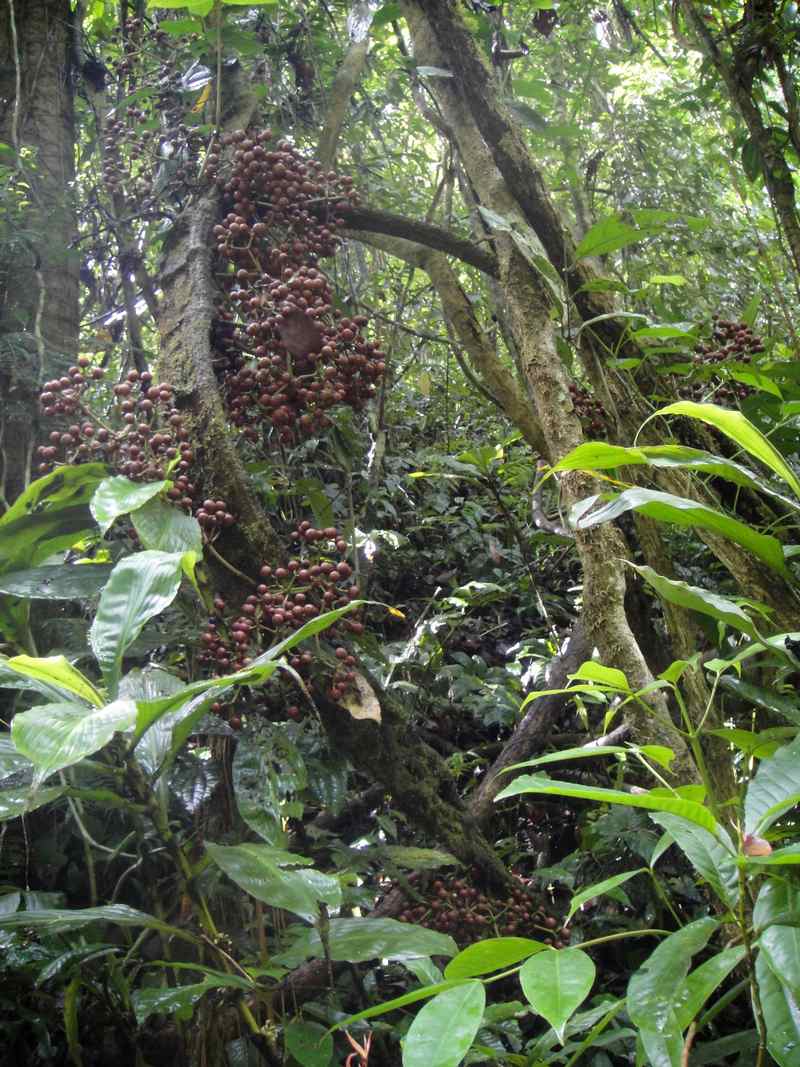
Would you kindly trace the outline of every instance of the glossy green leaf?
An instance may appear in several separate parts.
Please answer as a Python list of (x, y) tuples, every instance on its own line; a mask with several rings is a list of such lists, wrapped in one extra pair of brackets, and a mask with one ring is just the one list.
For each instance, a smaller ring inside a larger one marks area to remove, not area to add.
[[(390, 918), (362, 918), (334, 918), (329, 921), (328, 939), (331, 957), (334, 961), (362, 962), (384, 958), (398, 960), (431, 956), (454, 956), (459, 949), (451, 936)], [(276, 961), (292, 967), (309, 958), (319, 958), (324, 955), (318, 931), (314, 929), (306, 929), (301, 932), (290, 948), (274, 957)]]
[(201, 982), (173, 987), (166, 986), (148, 987), (134, 990), (131, 998), (137, 1023), (142, 1026), (152, 1014), (172, 1015), (178, 1013), (183, 1020), (191, 1018), (193, 1007), (207, 992), (221, 988), (234, 988), (252, 992), (253, 984), (241, 976), (218, 973), (214, 975), (206, 975)]
[(51, 774), (74, 764), (104, 747), (117, 732), (123, 732), (134, 725), (136, 718), (136, 704), (129, 699), (121, 699), (99, 708), (89, 708), (84, 705), (63, 703), (38, 706), (17, 714), (13, 720), (11, 734), (14, 744), (37, 768), (37, 780), (41, 781)]
[(165, 553), (153, 551), (144, 551), (122, 559), (115, 567), (101, 595), (96, 615), (89, 633), (90, 643), (107, 683), (110, 694), (115, 697), (124, 653), (150, 619), (158, 615), (174, 600), (181, 582), (183, 557), (181, 553)]
[(170, 486), (170, 482), (165, 480), (155, 482), (141, 483), (134, 482), (122, 475), (105, 478), (98, 486), (91, 501), (91, 512), (104, 535), (117, 518), (135, 511)]
[(64, 789), (60, 787), (34, 789), (28, 788), (10, 789), (0, 791), (0, 822), (19, 817), (59, 798), (64, 793)]
[(748, 786), (745, 798), (745, 832), (753, 834), (762, 835), (776, 819), (800, 802), (800, 736), (795, 741), (778, 750), (772, 757), (762, 760), (754, 777)]
[(459, 866), (459, 861), (451, 854), (438, 849), (431, 849), (414, 846), (385, 845), (380, 847), (380, 855), (398, 867), (414, 870), (431, 870), (446, 866)]
[(496, 937), (483, 939), (468, 946), (457, 954), (445, 968), (444, 975), (447, 980), (470, 978), (486, 974), (512, 966), (516, 963), (546, 949), (546, 944), (533, 939), (518, 937)]
[(644, 963), (631, 977), (628, 984), (627, 1001), (628, 1015), (639, 1030), (642, 1042), (655, 1067), (679, 1067), (683, 1045), (681, 1019), (675, 993), (684, 988), (692, 957), (703, 948), (718, 927), (716, 920), (703, 917), (676, 931), (659, 944)]
[(503, 768), (503, 773), (507, 773), (515, 770), (524, 768), (564, 762), (576, 759), (584, 759), (615, 755), (626, 756), (630, 754), (630, 750), (622, 746), (599, 746), (595, 748), (589, 748), (583, 746), (550, 753)]
[(148, 501), (132, 513), (131, 518), (143, 548), (173, 553), (193, 552), (201, 558), (203, 549), (201, 528), (197, 520), (174, 505), (156, 496)]
[(646, 230), (642, 230), (616, 217), (612, 217), (600, 221), (590, 228), (575, 250), (575, 256), (576, 260), (591, 256), (603, 255), (641, 241), (651, 235)]
[(292, 1020), (284, 1030), (284, 1039), (287, 1052), (303, 1067), (328, 1067), (333, 1054), (333, 1038), (320, 1024), (304, 1020)]
[(405, 1037), (402, 1058), (403, 1067), (457, 1067), (470, 1048), (482, 1021), (486, 998), (483, 984), (477, 981), (467, 981), (462, 984), (439, 993), (417, 1013)]
[(800, 929), (798, 925), (800, 918), (800, 889), (792, 882), (772, 877), (762, 885), (754, 909), (753, 922), (759, 931), (758, 944), (770, 967), (781, 983), (789, 988), (795, 1000), (800, 1001)]
[(775, 1063), (782, 1067), (798, 1067), (800, 1044), (800, 1004), (792, 994), (790, 990), (775, 974), (763, 953), (759, 953), (756, 958), (755, 969), (762, 1011), (767, 1033), (767, 1048)]
[(689, 401), (680, 401), (659, 410), (648, 421), (658, 416), (677, 415), (696, 419), (717, 428), (738, 446), (760, 461), (791, 487), (796, 496), (800, 499), (800, 481), (779, 453), (770, 442), (741, 412), (709, 404), (702, 404)]
[(66, 600), (89, 600), (99, 593), (111, 573), (112, 565), (88, 563), (46, 566), (10, 571), (0, 577), (0, 594), (29, 599)]
[(744, 701), (754, 704), (795, 724), (800, 726), (800, 699), (775, 690), (758, 686), (731, 674), (725, 674), (720, 679), (720, 686), (734, 693)]
[(692, 586), (684, 582), (667, 578), (659, 574), (649, 567), (629, 564), (665, 601), (717, 619), (755, 639), (757, 634), (754, 624), (744, 610), (733, 601), (700, 587)]
[(0, 571), (5, 572), (35, 566), (57, 552), (70, 547), (81, 538), (95, 531), (96, 527), (89, 508), (89, 501), (97, 485), (106, 474), (106, 468), (100, 464), (86, 464), (74, 467), (61, 467), (32, 483), (16, 500), (0, 519)]
[(422, 987), (364, 1010), (339, 1021), (331, 1027), (331, 1031), (348, 1028), (357, 1023), (384, 1014), (437, 995), (444, 990), (455, 988), (463, 984), (461, 980), (441, 982)]
[(580, 891), (573, 896), (565, 921), (566, 925), (584, 903), (610, 892), (616, 889), (640, 873), (647, 873), (649, 868), (641, 868), (636, 870), (623, 872), (603, 880)]
[(559, 951), (551, 950), (532, 957), (523, 964), (519, 976), (524, 994), (535, 1011), (546, 1019), (555, 1030), (563, 1045), (565, 1026), (569, 1019), (588, 995), (595, 980), (595, 965), (589, 956), (579, 948), (568, 948)]
[(197, 940), (186, 931), (162, 921), (148, 914), (122, 904), (116, 904), (99, 907), (78, 909), (37, 909), (0, 916), (0, 929), (30, 929), (39, 933), (53, 935), (78, 930), (91, 923), (112, 923), (118, 925), (148, 928), (173, 936), (192, 941)]
[(616, 804), (674, 813), (714, 833), (718, 826), (711, 813), (699, 803), (675, 797), (657, 796), (650, 793), (631, 793), (600, 787), (583, 786), (534, 775), (520, 775), (496, 796), (497, 801), (524, 794), (555, 795), (593, 800), (603, 803)]
[(690, 973), (675, 997), (675, 1010), (679, 1030), (684, 1031), (697, 1016), (704, 1004), (721, 983), (744, 959), (746, 952), (745, 947), (740, 945), (720, 951)]
[(20, 655), (3, 661), (6, 667), (24, 677), (43, 682), (67, 693), (76, 695), (91, 704), (99, 707), (103, 704), (102, 696), (82, 673), (72, 666), (63, 656), (41, 657), (33, 657), (26, 655)]
[(254, 843), (226, 846), (207, 843), (207, 851), (216, 864), (241, 888), (264, 903), (289, 911), (313, 922), (319, 918), (321, 903), (333, 908), (339, 908), (342, 899), (341, 888), (338, 879), (310, 868), (286, 870), (275, 862), (273, 850), (268, 846)]
[(651, 814), (651, 819), (665, 830), (681, 849), (699, 873), (709, 884), (724, 903), (732, 908), (736, 905), (739, 895), (737, 853), (725, 829), (718, 825), (714, 834), (699, 826), (689, 823), (675, 815), (663, 813)]
[(744, 548), (776, 571), (785, 571), (785, 564), (782, 545), (776, 538), (758, 532), (753, 527), (730, 516), (698, 502), (663, 492), (636, 487), (626, 490), (604, 505), (587, 515), (583, 513), (576, 523), (577, 529), (587, 529), (593, 526), (612, 521), (631, 510), (655, 520), (682, 527), (708, 529), (725, 537)]
[(583, 663), (571, 677), (577, 680), (594, 682), (625, 693), (630, 692), (630, 687), (624, 672), (615, 668), (611, 668), (592, 660)]

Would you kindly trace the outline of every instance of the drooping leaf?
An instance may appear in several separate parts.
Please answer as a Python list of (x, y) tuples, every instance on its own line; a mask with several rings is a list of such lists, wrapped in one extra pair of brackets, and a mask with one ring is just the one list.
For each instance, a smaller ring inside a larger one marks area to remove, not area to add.
[(713, 426), (724, 434), (738, 446), (760, 461), (791, 487), (796, 496), (800, 499), (800, 481), (773, 445), (741, 412), (710, 404), (703, 404), (690, 401), (680, 401), (661, 409), (652, 416), (647, 421), (658, 416), (677, 415), (693, 418)]
[(144, 551), (122, 559), (115, 567), (101, 595), (96, 615), (89, 633), (90, 643), (107, 683), (110, 695), (115, 697), (124, 653), (150, 619), (161, 613), (174, 600), (181, 582), (183, 554)]
[(112, 568), (111, 564), (67, 564), (46, 566), (10, 571), (0, 577), (0, 594), (29, 599), (43, 599), (84, 600), (91, 599), (99, 593), (110, 575)]
[(64, 656), (40, 657), (33, 657), (23, 654), (4, 661), (6, 667), (24, 677), (45, 683), (69, 694), (76, 695), (91, 704), (99, 707), (104, 703), (101, 695), (84, 675), (70, 664)]
[(666, 578), (645, 565), (640, 566), (629, 564), (665, 601), (717, 619), (755, 639), (758, 637), (753, 622), (743, 609), (733, 601), (700, 587), (692, 586), (682, 581)]
[(524, 794), (558, 795), (593, 800), (603, 803), (616, 804), (674, 813), (704, 828), (713, 834), (719, 826), (709, 810), (698, 803), (677, 797), (657, 795), (650, 793), (631, 793), (600, 787), (583, 786), (534, 775), (520, 775), (496, 796), (497, 801)]
[(620, 249), (643, 240), (651, 234), (616, 217), (612, 217), (600, 221), (590, 228), (575, 250), (575, 256), (576, 260), (591, 256), (603, 255)]
[(406, 1035), (403, 1045), (403, 1067), (457, 1067), (470, 1048), (482, 1021), (486, 998), (483, 984), (477, 981), (467, 981), (462, 984), (439, 993), (417, 1013)]
[[(329, 921), (328, 939), (331, 957), (335, 961), (364, 962), (371, 959), (382, 958), (399, 960), (429, 956), (454, 956), (459, 949), (451, 937), (433, 930), (387, 918), (334, 918)], [(319, 934), (315, 928), (302, 931), (289, 949), (273, 957), (276, 961), (292, 967), (311, 957), (321, 958), (324, 954)]]
[(234, 988), (252, 992), (253, 983), (239, 975), (218, 973), (213, 975), (207, 974), (201, 982), (171, 987), (167, 986), (149, 987), (134, 990), (131, 998), (137, 1023), (142, 1026), (152, 1014), (172, 1015), (177, 1014), (185, 1021), (191, 1018), (194, 1006), (207, 992), (221, 988)]
[(746, 549), (773, 569), (782, 573), (786, 568), (782, 545), (776, 538), (757, 532), (752, 526), (696, 501), (676, 496), (672, 494), (638, 487), (624, 491), (601, 507), (587, 514), (582, 514), (576, 523), (577, 529), (586, 529), (599, 524), (612, 521), (627, 512), (632, 510), (658, 521), (682, 527), (708, 529), (725, 537)]
[(769, 758), (762, 760), (753, 779), (749, 784), (745, 798), (745, 832), (753, 834), (762, 835), (776, 819), (800, 802), (800, 738), (782, 748)]
[(91, 923), (112, 923), (117, 925), (149, 928), (165, 934), (192, 941), (196, 940), (189, 932), (162, 921), (148, 914), (122, 904), (115, 904), (98, 907), (79, 909), (46, 909), (28, 910), (0, 916), (0, 929), (30, 929), (43, 934), (54, 935), (78, 930)]
[(321, 903), (333, 908), (339, 908), (342, 899), (341, 888), (338, 879), (310, 868), (288, 870), (274, 862), (274, 851), (266, 845), (252, 843), (228, 846), (207, 843), (206, 848), (211, 857), (234, 882), (251, 895), (271, 906), (284, 909), (313, 922), (319, 917)]
[(447, 965), (444, 972), (444, 977), (449, 980), (471, 978), (503, 969), (546, 949), (547, 945), (533, 939), (517, 937), (495, 937), (483, 939), (468, 946), (459, 952)]
[(117, 732), (123, 732), (134, 725), (136, 718), (136, 704), (129, 699), (121, 699), (98, 708), (90, 708), (83, 704), (65, 703), (38, 706), (14, 716), (11, 734), (15, 745), (37, 768), (37, 781), (42, 781), (51, 774), (74, 764), (104, 747)]
[(727, 832), (721, 825), (713, 835), (703, 828), (687, 822), (678, 816), (665, 813), (651, 814), (651, 819), (665, 830), (678, 845), (699, 873), (705, 879), (727, 906), (734, 907), (738, 901), (739, 891), (736, 852)]
[(796, 725), (800, 725), (800, 699), (781, 693), (762, 687), (730, 674), (721, 676), (719, 683), (721, 687), (730, 690), (743, 700), (784, 718)]
[(595, 980), (595, 965), (589, 956), (577, 947), (540, 953), (528, 959), (522, 967), (519, 976), (524, 994), (535, 1011), (546, 1019), (555, 1030), (563, 1045), (565, 1026), (569, 1019), (588, 995)]
[(134, 482), (122, 475), (105, 478), (98, 486), (91, 501), (91, 512), (104, 535), (117, 518), (135, 511), (169, 487), (170, 483), (164, 480), (155, 482), (141, 483)]

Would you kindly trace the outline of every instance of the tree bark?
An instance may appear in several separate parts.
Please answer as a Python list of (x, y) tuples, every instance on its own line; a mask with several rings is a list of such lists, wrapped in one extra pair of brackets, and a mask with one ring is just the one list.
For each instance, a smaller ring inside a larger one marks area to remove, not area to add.
[(11, 147), (14, 160), (3, 159), (13, 178), (4, 193), (12, 229), (0, 237), (0, 429), (0, 511), (22, 492), (30, 479), (33, 450), (38, 433), (37, 398), (44, 377), (62, 374), (78, 353), (79, 258), (72, 248), (77, 232), (77, 217), (73, 198), (74, 170), (73, 43), (72, 14), (69, 0), (8, 0), (0, 10), (0, 140)]

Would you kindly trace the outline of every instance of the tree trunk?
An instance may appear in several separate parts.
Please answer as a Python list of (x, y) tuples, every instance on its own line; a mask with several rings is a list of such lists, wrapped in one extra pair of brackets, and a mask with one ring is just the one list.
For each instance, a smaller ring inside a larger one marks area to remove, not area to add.
[(77, 355), (79, 256), (72, 250), (77, 232), (77, 218), (73, 199), (74, 167), (74, 121), (73, 16), (69, 0), (9, 0), (0, 11), (0, 140), (11, 147), (12, 157), (0, 160), (6, 167), (5, 207), (11, 222), (10, 231), (0, 235), (0, 417), (0, 507), (6, 508), (28, 485), (37, 430), (37, 396), (44, 377), (61, 374)]

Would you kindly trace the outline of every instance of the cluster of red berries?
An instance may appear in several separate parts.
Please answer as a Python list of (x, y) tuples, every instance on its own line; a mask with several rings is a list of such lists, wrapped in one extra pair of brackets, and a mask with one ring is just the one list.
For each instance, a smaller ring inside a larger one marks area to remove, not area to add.
[(709, 341), (699, 343), (694, 350), (693, 363), (698, 365), (723, 363), (727, 361), (750, 363), (753, 357), (764, 352), (763, 340), (745, 323), (716, 318), (714, 322), (712, 335)]
[(56, 462), (83, 462), (90, 460), (112, 463), (116, 470), (134, 480), (143, 481), (164, 479), (167, 465), (174, 462), (181, 471), (188, 469), (193, 456), (181, 415), (173, 406), (172, 387), (166, 383), (154, 384), (150, 372), (130, 371), (125, 381), (114, 386), (114, 406), (108, 414), (109, 423), (100, 422), (84, 401), (84, 392), (104, 378), (103, 368), (92, 366), (89, 357), (82, 355), (63, 377), (46, 382), (39, 396), (42, 414), (46, 417), (74, 418), (78, 420), (63, 429), (50, 431), (49, 444), (38, 447), (39, 473), (47, 473)]
[(537, 897), (524, 879), (514, 875), (513, 886), (507, 897), (500, 899), (487, 896), (464, 878), (438, 879), (431, 884), (422, 902), (406, 899), (405, 906), (399, 917), (400, 921), (410, 922), (449, 934), (462, 946), (489, 936), (529, 936), (560, 949), (569, 944), (569, 935), (557, 918), (550, 913), (541, 898)]
[[(318, 529), (304, 520), (292, 534), (292, 539), (303, 543), (301, 555), (288, 561), (285, 566), (261, 566), (260, 581), (254, 593), (248, 596), (233, 617), (225, 620), (226, 602), (220, 596), (214, 599), (215, 616), (210, 618), (201, 638), (204, 647), (200, 657), (201, 662), (218, 670), (237, 670), (248, 665), (256, 655), (275, 641), (286, 637), (320, 614), (346, 605), (359, 597), (359, 588), (353, 581), (353, 569), (344, 557), (349, 546), (335, 527)], [(335, 701), (345, 695), (355, 680), (355, 658), (340, 641), (345, 633), (356, 636), (364, 632), (363, 622), (350, 612), (326, 632), (326, 637), (337, 643), (334, 652), (336, 663), (330, 682), (330, 695)], [(305, 651), (291, 656), (290, 666), (302, 675), (308, 674), (314, 662), (312, 653)]]
[(602, 433), (606, 428), (605, 423), (605, 410), (603, 404), (588, 392), (577, 385), (571, 382), (568, 387), (575, 412), (586, 430), (594, 434)]
[(218, 350), (217, 369), (222, 379), (230, 418), (250, 440), (259, 440), (263, 429), (271, 431), (282, 444), (290, 444), (331, 424), (326, 412), (336, 404), (346, 404), (358, 411), (372, 395), (385, 369), (385, 355), (360, 333), (368, 320), (363, 316), (346, 317), (333, 304), (334, 297), (329, 279), (317, 265), (319, 258), (333, 254), (339, 242), (335, 231), (343, 222), (334, 212), (356, 201), (352, 178), (324, 172), (320, 162), (306, 159), (285, 140), (270, 148), (271, 130), (250, 134), (240, 130), (223, 137), (223, 146), (233, 148), (232, 168), (226, 177), (219, 172), (223, 164), (220, 146), (214, 144), (206, 160), (207, 173), (218, 181), (231, 209), (214, 229), (218, 256), (228, 264), (220, 282), (224, 294), (218, 306), (215, 334)]

